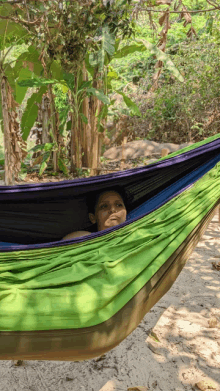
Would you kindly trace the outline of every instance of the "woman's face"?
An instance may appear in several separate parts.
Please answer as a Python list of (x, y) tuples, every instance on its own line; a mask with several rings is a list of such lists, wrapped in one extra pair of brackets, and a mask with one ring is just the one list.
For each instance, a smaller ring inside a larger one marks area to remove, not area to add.
[(126, 221), (126, 217), (127, 213), (122, 197), (117, 192), (113, 191), (107, 191), (101, 194), (96, 205), (95, 211), (95, 215), (90, 214), (90, 219), (92, 223), (97, 223), (98, 231), (104, 230), (108, 228), (116, 226)]

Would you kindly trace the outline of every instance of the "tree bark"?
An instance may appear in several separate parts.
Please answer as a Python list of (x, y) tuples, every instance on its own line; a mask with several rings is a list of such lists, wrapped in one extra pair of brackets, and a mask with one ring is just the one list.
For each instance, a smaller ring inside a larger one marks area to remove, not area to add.
[[(91, 167), (90, 175), (93, 176), (98, 174), (99, 161), (100, 155), (99, 157), (100, 145), (99, 139), (100, 140), (98, 129), (98, 119), (97, 117), (102, 107), (102, 102), (95, 97), (96, 96), (91, 96), (90, 99), (90, 103), (89, 107), (90, 111), (90, 115), (91, 135), (91, 150), (89, 162), (89, 167)], [(102, 82), (99, 77), (99, 74), (98, 69), (94, 74), (94, 76), (93, 87), (97, 89), (101, 87)]]
[(13, 172), (14, 161), (13, 154), (11, 139), (10, 128), (10, 123), (9, 114), (7, 90), (7, 81), (6, 77), (3, 76), (1, 79), (1, 88), (2, 110), (3, 120), (4, 138), (4, 142), (5, 162), (5, 166), (4, 164), (5, 172), (5, 184), (8, 185), (12, 185), (14, 181)]
[(6, 78), (3, 74), (1, 77), (1, 87), (2, 109), (3, 120), (4, 138), (5, 162), (5, 185), (12, 185), (15, 179), (16, 179), (21, 167), (21, 162), (26, 155), (26, 143), (22, 139), (18, 121), (17, 120), (18, 115), (16, 111), (16, 107), (17, 105), (13, 97), (12, 90)]
[[(89, 167), (89, 157), (91, 149), (91, 127), (90, 123), (89, 102), (89, 98), (86, 96), (82, 104), (82, 112), (88, 120), (87, 124), (81, 121), (82, 123), (82, 147), (83, 151), (82, 162), (83, 166)], [(88, 79), (88, 74), (85, 65), (85, 61), (83, 64), (82, 77), (83, 81), (87, 81)]]
[[(48, 86), (48, 92), (50, 103), (50, 109), (51, 123), (51, 127), (53, 138), (53, 142), (57, 143), (58, 146), (59, 123), (58, 113), (56, 113), (54, 99), (51, 83)], [(53, 154), (53, 168), (55, 172), (58, 170), (58, 156), (57, 151), (54, 151)]]
[(48, 130), (48, 126), (50, 118), (50, 101), (47, 95), (44, 95), (42, 99), (41, 107), (42, 133), (42, 144), (43, 144), (51, 142), (50, 136)]

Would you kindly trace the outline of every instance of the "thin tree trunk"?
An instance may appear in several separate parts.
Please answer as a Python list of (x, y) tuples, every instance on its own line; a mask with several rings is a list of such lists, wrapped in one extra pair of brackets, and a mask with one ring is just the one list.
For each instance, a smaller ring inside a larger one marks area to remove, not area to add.
[[(99, 166), (99, 156), (100, 146), (99, 142), (98, 121), (97, 114), (99, 114), (103, 103), (94, 96), (90, 96), (90, 114), (91, 136), (91, 150), (89, 162), (89, 167), (91, 168), (90, 175), (93, 176), (98, 174), (98, 170), (97, 169)], [(99, 88), (101, 84), (98, 71), (97, 70), (94, 74), (93, 88)]]
[[(58, 144), (59, 123), (59, 119), (57, 114), (55, 108), (54, 98), (52, 90), (52, 87), (49, 83), (48, 87), (48, 91), (50, 102), (50, 108), (51, 124), (51, 128), (54, 140), (53, 141)], [(58, 169), (58, 160), (57, 151), (54, 151), (53, 154), (53, 167), (54, 171), (57, 171)]]
[[(71, 158), (71, 172), (75, 172), (77, 168), (78, 169), (82, 169), (82, 144), (83, 134), (82, 136), (83, 129), (81, 119), (79, 115), (79, 108), (77, 98), (78, 97), (70, 92), (69, 93), (69, 98), (70, 106), (74, 109), (71, 113), (71, 144), (70, 148)], [(76, 78), (76, 92), (77, 90), (77, 83), (78, 81), (76, 76)]]
[(6, 78), (3, 74), (1, 77), (1, 87), (2, 109), (3, 119), (4, 139), (5, 161), (5, 181), (6, 185), (12, 185), (15, 178), (16, 179), (21, 167), (21, 161), (25, 158), (26, 154), (26, 143), (22, 139), (18, 121), (17, 120), (18, 115), (16, 111), (16, 107), (17, 105), (14, 99), (12, 94), (12, 90)]
[(6, 77), (3, 76), (1, 80), (1, 88), (2, 110), (3, 119), (4, 137), (4, 142), (5, 162), (5, 166), (4, 164), (5, 172), (5, 184), (8, 185), (12, 185), (14, 180), (13, 176), (13, 172), (14, 160), (12, 147), (10, 129), (10, 121), (9, 114), (7, 90), (7, 81)]
[(44, 95), (42, 99), (41, 107), (42, 133), (42, 142), (43, 144), (51, 142), (50, 137), (48, 130), (48, 126), (50, 118), (50, 101), (47, 95)]
[[(82, 104), (82, 112), (88, 120), (87, 124), (83, 122), (82, 123), (82, 147), (83, 151), (82, 162), (83, 166), (89, 167), (89, 157), (91, 149), (91, 128), (90, 123), (89, 102), (89, 98), (85, 97)], [(88, 74), (85, 66), (85, 62), (84, 61), (83, 66), (82, 77), (83, 81), (87, 81), (88, 79)]]
[(71, 111), (71, 128), (70, 141), (70, 145), (71, 163), (71, 170), (72, 174), (74, 172), (76, 167), (75, 160), (75, 139), (74, 135), (75, 129), (75, 121), (73, 113)]

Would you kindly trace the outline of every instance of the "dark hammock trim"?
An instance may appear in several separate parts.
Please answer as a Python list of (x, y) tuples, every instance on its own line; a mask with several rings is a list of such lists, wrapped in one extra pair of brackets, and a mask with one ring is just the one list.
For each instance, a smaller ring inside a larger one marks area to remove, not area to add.
[[(168, 172), (168, 178), (167, 182), (162, 183), (162, 187), (169, 186), (169, 181), (178, 181), (177, 174), (172, 174), (172, 168), (175, 163), (179, 165), (173, 170), (179, 172), (182, 178), (188, 170), (193, 170), (195, 166), (202, 165), (202, 161), (207, 161), (220, 153), (220, 138), (177, 156), (164, 160), (152, 165), (130, 170), (124, 171), (117, 174), (117, 178), (115, 178), (116, 174), (111, 174), (90, 178), (83, 178), (72, 181), (67, 181), (49, 184), (33, 185), (28, 185), (16, 186), (15, 191), (12, 187), (5, 188), (12, 192), (7, 194), (2, 191), (0, 199), (2, 195), (2, 208), (8, 208), (7, 204), (14, 202), (15, 206), (15, 215), (17, 214), (16, 205), (23, 202), (23, 197), (26, 203), (32, 202), (34, 196), (34, 202), (39, 204), (38, 209), (39, 214), (43, 202), (49, 200), (43, 198), (45, 194), (50, 196), (49, 201), (57, 200), (59, 197), (72, 197), (77, 196), (78, 188), (84, 188), (84, 192), (90, 188), (92, 180), (92, 187), (101, 188), (101, 185), (106, 188), (110, 187), (106, 182), (111, 182), (112, 186), (119, 183), (120, 178), (122, 185), (129, 187), (131, 183), (136, 193), (140, 195), (140, 191), (144, 190), (139, 187), (143, 185), (143, 180), (147, 181), (151, 178), (164, 176), (164, 170), (159, 169), (166, 168), (165, 173)], [(96, 232), (85, 237), (81, 237), (66, 241), (57, 240), (57, 235), (53, 240), (50, 236), (45, 240), (26, 241), (27, 244), (23, 244), (25, 241), (14, 241), (21, 244), (3, 248), (0, 251), (5, 252), (27, 250), (65, 246), (82, 242), (102, 236), (126, 226), (161, 207), (165, 202), (162, 202), (149, 212), (129, 220), (124, 223), (117, 226), (101, 232)], [(2, 240), (11, 241), (4, 238), (10, 235), (13, 239), (13, 235), (10, 230), (14, 229), (13, 225), (4, 226), (4, 219), (7, 218), (7, 212), (2, 214), (1, 221)], [(184, 187), (173, 195), (166, 199), (167, 202), (188, 188), (190, 185)], [(58, 215), (56, 222), (61, 228), (62, 225)], [(46, 229), (41, 235), (47, 234)], [(9, 207), (10, 217), (11, 218), (12, 213)], [(17, 229), (15, 225), (15, 229), (22, 230), (20, 226)], [(32, 216), (29, 212), (28, 219)], [(11, 219), (10, 224), (14, 223)], [(40, 189), (40, 193), (36, 191)], [(36, 190), (33, 194), (32, 190)], [(64, 188), (59, 190), (59, 187)], [(130, 180), (132, 177), (132, 183)], [(26, 207), (24, 206), (24, 212)]]
[[(68, 188), (73, 188), (77, 187), (78, 189), (87, 185), (88, 185), (88, 191), (91, 190), (94, 185), (98, 185), (101, 183), (118, 181), (119, 178), (136, 177), (141, 175), (147, 171), (153, 171), (157, 168), (167, 167), (172, 165), (176, 163), (181, 163), (194, 157), (199, 156), (203, 154), (208, 154), (216, 150), (220, 149), (220, 138), (205, 144), (201, 146), (176, 156), (165, 159), (166, 160), (159, 161), (148, 166), (140, 167), (123, 171), (120, 171), (116, 173), (107, 174), (93, 177), (62, 181), (60, 182), (50, 182), (38, 184), (29, 184), (13, 186), (0, 186), (0, 201), (6, 200), (6, 201), (15, 199), (16, 200), (23, 199), (25, 192), (25, 199), (32, 198), (33, 192), (38, 192), (67, 189)], [(111, 185), (114, 186), (114, 183)], [(62, 193), (59, 194), (62, 196)]]

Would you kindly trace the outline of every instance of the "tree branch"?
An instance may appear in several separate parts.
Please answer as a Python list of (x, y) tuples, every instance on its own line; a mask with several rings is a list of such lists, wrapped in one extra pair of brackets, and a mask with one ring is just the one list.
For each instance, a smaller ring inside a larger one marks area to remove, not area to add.
[[(198, 13), (209, 12), (215, 10), (220, 9), (220, 5), (217, 9), (217, 7), (203, 10), (193, 10), (181, 11), (183, 10), (175, 11), (168, 11), (171, 13), (178, 13), (176, 14), (185, 13)], [(164, 10), (158, 10), (146, 8), (142, 8), (141, 11), (153, 12), (162, 13), (166, 11)]]
[(215, 9), (220, 9), (220, 6), (216, 5), (215, 1), (206, 0), (210, 5), (215, 7)]
[(14, 0), (10, 1), (6, 1), (8, 2), (4, 1), (0, 1), (0, 4), (4, 4), (2, 5), (9, 4), (13, 4), (11, 5), (16, 4), (23, 3), (23, 0)]
[(22, 19), (18, 18), (8, 17), (10, 16), (4, 16), (0, 15), (0, 19), (9, 20), (10, 20), (16, 23), (20, 23), (27, 26), (36, 25), (41, 23), (42, 19), (42, 17), (39, 18), (33, 21), (26, 21)]

